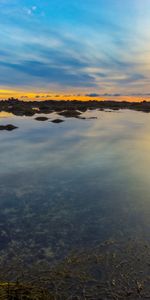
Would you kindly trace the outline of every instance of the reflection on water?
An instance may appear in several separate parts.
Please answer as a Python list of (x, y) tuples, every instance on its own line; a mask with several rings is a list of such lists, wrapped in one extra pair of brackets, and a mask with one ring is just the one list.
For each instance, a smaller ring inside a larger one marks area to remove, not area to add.
[(14, 115), (10, 112), (0, 111), (0, 118), (5, 118), (12, 117)]
[[(76, 119), (68, 119), (60, 124), (54, 124), (48, 121), (44, 122), (38, 122), (32, 118), (15, 117), (1, 120), (1, 124), (11, 123), (20, 128), (16, 131), (0, 133), (0, 216), (0, 250), (2, 259), (6, 259), (17, 252), (22, 253), (23, 259), (28, 262), (45, 259), (52, 261), (65, 255), (73, 249), (94, 246), (107, 239), (138, 239), (149, 236), (150, 222), (150, 171), (150, 115), (140, 112), (125, 111), (107, 112), (94, 111), (83, 114), (88, 117), (97, 115), (97, 119), (80, 120)], [(49, 114), (50, 120), (54, 117)]]

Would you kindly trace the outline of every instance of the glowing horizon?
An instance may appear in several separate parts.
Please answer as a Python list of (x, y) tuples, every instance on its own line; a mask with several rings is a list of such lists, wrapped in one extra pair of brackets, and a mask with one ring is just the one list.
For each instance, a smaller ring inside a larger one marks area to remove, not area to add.
[(34, 100), (38, 101), (51, 100), (72, 100), (89, 101), (94, 100), (101, 101), (108, 100), (121, 101), (136, 102), (140, 102), (144, 100), (149, 101), (150, 101), (150, 95), (138, 94), (140, 95), (128, 95), (110, 94), (106, 94), (101, 95), (99, 94), (76, 94), (65, 94), (45, 93), (41, 93), (43, 92), (36, 93), (32, 91), (28, 92), (13, 90), (0, 90), (0, 100), (6, 100), (13, 97), (14, 98), (25, 101), (30, 101)]

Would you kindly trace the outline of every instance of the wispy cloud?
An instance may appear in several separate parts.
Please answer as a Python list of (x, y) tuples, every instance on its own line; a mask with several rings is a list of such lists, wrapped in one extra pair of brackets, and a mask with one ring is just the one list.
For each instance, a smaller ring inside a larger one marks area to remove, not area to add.
[[(25, 0), (21, 1), (17, 0), (12, 1), (8, 0), (0, 0), (0, 17), (1, 29), (0, 36), (1, 40), (0, 61), (0, 81), (2, 86), (11, 86), (16, 88), (18, 86), (33, 88), (39, 87), (56, 90), (58, 89), (82, 91), (82, 89), (87, 90), (87, 94), (99, 95), (99, 91), (103, 93), (113, 94), (118, 93), (124, 93), (128, 87), (132, 94), (137, 89), (139, 93), (149, 91), (150, 69), (150, 39), (148, 30), (150, 23), (146, 10), (150, 8), (150, 4), (147, 0), (142, 6), (138, 1), (133, 1), (132, 3), (128, 0), (121, 6), (117, 0), (110, 0), (108, 6), (105, 1), (94, 0), (92, 4), (89, 0), (85, 4), (78, 0), (71, 4), (69, 0), (64, 0), (63, 3), (57, 0), (51, 2), (51, 6), (46, 0), (42, 1)], [(141, 10), (143, 15), (140, 14)]]
[(29, 8), (24, 8), (25, 13), (26, 13), (31, 16), (32, 15), (36, 12), (37, 8), (36, 6), (33, 6)]

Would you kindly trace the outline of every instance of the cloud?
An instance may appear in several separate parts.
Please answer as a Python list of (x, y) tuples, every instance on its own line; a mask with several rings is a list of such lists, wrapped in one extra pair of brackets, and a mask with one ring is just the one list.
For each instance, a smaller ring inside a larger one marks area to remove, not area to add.
[[(50, 88), (57, 93), (57, 89), (76, 90), (79, 94), (84, 89), (84, 93), (98, 97), (99, 93), (105, 94), (123, 94), (128, 86), (132, 94), (137, 88), (139, 93), (143, 90), (148, 91), (150, 76), (150, 54), (150, 40), (148, 30), (142, 18), (141, 26), (139, 30), (134, 10), (135, 6), (130, 4), (132, 17), (127, 12), (128, 5), (123, 3), (124, 11), (120, 6), (112, 5), (114, 1), (110, 1), (108, 8), (104, 0), (101, 0), (101, 7), (98, 0), (94, 0), (94, 5), (91, 5), (91, 1), (84, 2), (63, 0), (63, 4), (58, 5), (59, 1), (52, 1), (51, 5), (46, 1), (36, 1), (0, 0), (0, 7), (1, 42), (0, 59), (0, 81), (3, 86), (11, 86), (15, 87), (19, 86), (32, 88), (33, 87)], [(40, 15), (43, 10), (45, 11), (44, 22)], [(90, 92), (93, 87), (94, 93)], [(123, 14), (125, 9), (126, 15)]]
[(37, 8), (36, 6), (32, 6), (31, 8), (26, 8), (24, 9), (27, 14), (27, 15), (31, 15), (35, 13), (34, 12), (38, 9)]
[(19, 97), (22, 99), (28, 99), (28, 96), (27, 95), (23, 95)]
[(111, 94), (109, 93), (103, 93), (99, 94), (95, 93), (88, 93), (90, 94), (85, 94), (85, 96), (92, 97), (101, 97), (105, 96), (112, 97), (118, 97), (122, 95), (118, 93)]
[(101, 94), (93, 93), (89, 93), (91, 94), (87, 94), (84, 96), (93, 97), (99, 97), (100, 95)]
[(135, 73), (132, 74), (128, 74), (125, 78), (121, 79), (117, 79), (116, 82), (119, 84), (125, 85), (129, 85), (140, 81), (142, 80), (143, 82), (146, 78), (147, 77), (141, 74)]
[[(0, 62), (0, 66), (8, 68), (10, 73), (14, 74), (13, 76), (13, 80), (17, 79), (18, 78), (19, 80), (20, 73), (27, 75), (28, 78), (30, 78), (30, 82), (34, 83), (38, 78), (42, 81), (44, 81), (48, 83), (56, 83), (60, 85), (81, 86), (87, 87), (90, 86), (96, 86), (96, 84), (93, 77), (87, 74), (81, 70), (81, 71), (76, 72), (76, 73), (71, 70), (64, 68), (66, 67), (51, 66), (51, 64), (44, 63), (39, 61), (35, 61), (29, 60), (27, 61), (23, 61), (16, 63), (6, 63)], [(8, 78), (7, 78), (5, 83), (8, 82)], [(4, 80), (3, 78), (3, 82), (4, 84)]]
[(34, 11), (38, 8), (36, 6), (32, 6), (32, 11)]

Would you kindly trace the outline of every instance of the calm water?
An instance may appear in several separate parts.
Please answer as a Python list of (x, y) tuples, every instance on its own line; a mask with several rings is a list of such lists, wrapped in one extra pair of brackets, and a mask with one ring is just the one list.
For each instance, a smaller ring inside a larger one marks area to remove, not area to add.
[[(32, 118), (11, 116), (5, 119), (1, 114), (0, 124), (14, 124), (20, 128), (11, 132), (1, 131), (0, 136), (0, 253), (2, 258), (6, 259), (18, 251), (25, 261), (44, 260), (53, 261), (64, 256), (73, 249), (88, 247), (92, 247), (108, 239), (119, 240), (148, 238), (150, 227), (150, 114), (125, 110), (114, 112), (105, 112), (95, 111), (82, 114), (88, 116), (97, 116), (97, 119), (80, 120), (76, 119), (66, 119), (62, 124), (54, 124), (48, 121), (44, 122), (37, 121)], [(53, 120), (53, 115), (48, 115)]]

